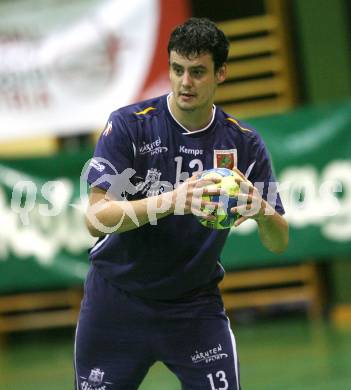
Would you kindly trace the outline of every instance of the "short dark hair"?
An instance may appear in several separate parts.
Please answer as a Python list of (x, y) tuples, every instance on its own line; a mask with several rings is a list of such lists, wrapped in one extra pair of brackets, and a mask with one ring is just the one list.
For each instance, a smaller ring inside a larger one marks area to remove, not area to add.
[(195, 56), (207, 53), (211, 54), (214, 62), (214, 67), (216, 72), (226, 61), (228, 56), (229, 46), (229, 41), (223, 32), (213, 22), (206, 18), (198, 18), (192, 17), (183, 24), (176, 27), (171, 34), (168, 45), (168, 55), (170, 58), (170, 52), (175, 51), (181, 55), (187, 57)]

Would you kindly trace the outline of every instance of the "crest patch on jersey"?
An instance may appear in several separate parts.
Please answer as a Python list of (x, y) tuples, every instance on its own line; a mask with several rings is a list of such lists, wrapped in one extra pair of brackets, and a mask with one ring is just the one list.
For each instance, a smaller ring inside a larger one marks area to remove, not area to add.
[(232, 169), (237, 166), (237, 149), (219, 150), (214, 149), (214, 160), (213, 162), (214, 168), (225, 168)]

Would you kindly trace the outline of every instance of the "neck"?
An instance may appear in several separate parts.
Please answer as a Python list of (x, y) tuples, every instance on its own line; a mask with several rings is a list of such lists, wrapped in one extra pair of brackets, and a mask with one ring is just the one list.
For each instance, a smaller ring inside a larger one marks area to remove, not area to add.
[(192, 110), (183, 110), (178, 107), (172, 94), (169, 101), (169, 106), (172, 114), (177, 120), (180, 124), (190, 131), (196, 131), (201, 129), (207, 126), (211, 122), (213, 114), (213, 108), (212, 104), (203, 108), (199, 108)]

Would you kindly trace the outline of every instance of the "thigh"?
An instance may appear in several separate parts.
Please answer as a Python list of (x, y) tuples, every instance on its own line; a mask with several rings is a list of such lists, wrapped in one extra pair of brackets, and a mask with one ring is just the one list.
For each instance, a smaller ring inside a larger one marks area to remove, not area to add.
[(240, 390), (239, 365), (235, 338), (228, 319), (225, 315), (221, 315), (216, 318), (210, 318), (187, 320), (183, 320), (183, 324), (180, 327), (180, 332), (170, 330), (170, 332), (167, 343), (168, 346), (167, 351), (162, 360), (172, 372), (174, 372), (181, 381), (183, 390)]
[(82, 304), (81, 311), (76, 331), (74, 359), (76, 375), (76, 389), (83, 390), (133, 390), (138, 388), (149, 368), (154, 363), (146, 342), (147, 338), (146, 334), (147, 330), (145, 323), (140, 326), (140, 321), (136, 321), (135, 317), (129, 313), (135, 313), (128, 302), (128, 297), (117, 291), (114, 287), (109, 285), (103, 278), (91, 271), (88, 276), (85, 288), (85, 294)]

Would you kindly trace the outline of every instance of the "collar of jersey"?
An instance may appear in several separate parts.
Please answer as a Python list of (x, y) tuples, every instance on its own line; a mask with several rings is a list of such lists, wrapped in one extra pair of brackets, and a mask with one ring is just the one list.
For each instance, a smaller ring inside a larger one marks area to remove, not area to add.
[(172, 92), (166, 96), (166, 100), (167, 112), (169, 115), (173, 120), (181, 129), (182, 134), (191, 136), (192, 135), (196, 135), (207, 134), (210, 129), (211, 129), (215, 119), (216, 115), (216, 107), (217, 106), (213, 105), (212, 116), (211, 120), (208, 125), (207, 125), (203, 128), (198, 130), (192, 131), (188, 129), (179, 122), (172, 113), (170, 109), (169, 103), (169, 99), (172, 94)]

